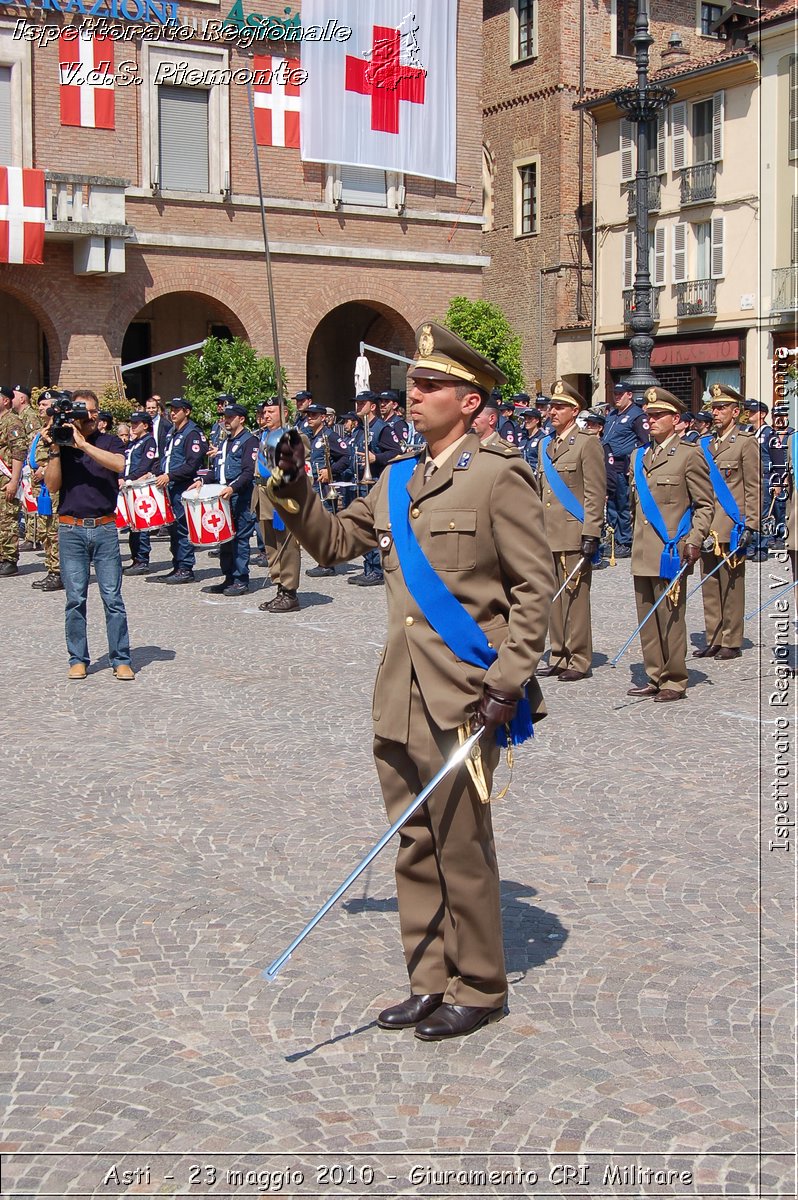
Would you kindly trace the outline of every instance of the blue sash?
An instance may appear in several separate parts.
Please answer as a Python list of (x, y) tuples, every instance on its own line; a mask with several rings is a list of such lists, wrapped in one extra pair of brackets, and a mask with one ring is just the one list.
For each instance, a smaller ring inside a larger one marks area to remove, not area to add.
[[(38, 496), (36, 497), (38, 514), (42, 516), (51, 516), (53, 513), (52, 501), (51, 496), (44, 482), (42, 482)], [(36, 457), (36, 448), (42, 433), (37, 432), (32, 440), (28, 455), (28, 464), (33, 472), (37, 469)]]
[(584, 509), (560, 476), (547, 452), (548, 445), (552, 440), (552, 436), (547, 436), (539, 445), (539, 459), (542, 463), (544, 475), (549, 486), (557, 499), (570, 515), (580, 522), (584, 523)]
[[(257, 465), (257, 474), (259, 478), (266, 479), (270, 478), (271, 472), (268, 467), (264, 452), (264, 439), (261, 439), (258, 446)], [(275, 530), (280, 531), (286, 528), (284, 523), (277, 510), (277, 506), (273, 504), (273, 515), (272, 522)]]
[(665, 580), (673, 580), (680, 570), (680, 563), (676, 548), (678, 543), (690, 529), (692, 517), (692, 507), (688, 506), (680, 521), (673, 539), (668, 536), (667, 527), (649, 486), (643, 467), (643, 453), (642, 449), (635, 457), (634, 468), (634, 479), (643, 514), (664, 544), (660, 565), (660, 577)]
[(715, 495), (722, 508), (733, 523), (730, 540), (730, 555), (735, 552), (739, 542), (739, 538), (745, 527), (745, 521), (730, 490), (725, 482), (709, 449), (711, 435), (706, 435), (700, 439), (700, 444), (709, 468), (710, 477)]
[[(490, 646), (484, 632), (458, 599), (451, 593), (429, 562), (419, 544), (410, 523), (407, 487), (418, 461), (415, 457), (391, 463), (388, 469), (388, 499), (391, 528), (402, 574), (409, 593), (430, 625), (457, 658), (487, 670), (498, 657), (496, 649)], [(516, 746), (533, 735), (531, 709), (526, 692), (518, 702), (516, 713), (510, 725), (510, 741)], [(504, 727), (496, 730), (496, 742), (502, 746), (507, 745), (507, 735)]]

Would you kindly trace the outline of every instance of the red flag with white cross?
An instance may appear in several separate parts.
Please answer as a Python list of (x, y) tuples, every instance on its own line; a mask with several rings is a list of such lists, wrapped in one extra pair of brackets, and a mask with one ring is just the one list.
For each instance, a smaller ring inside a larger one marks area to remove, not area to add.
[(73, 38), (70, 32), (78, 27), (70, 26), (59, 36), (60, 125), (113, 130), (115, 126), (114, 67), (114, 40), (110, 37), (93, 36), (81, 30), (79, 36)]
[(8, 167), (0, 167), (0, 262), (7, 263), (42, 265), (45, 228), (45, 179), (43, 170)]
[(254, 82), (253, 87), (255, 114), (256, 141), (258, 145), (300, 148), (300, 117), (301, 89), (299, 84), (290, 80), (290, 72), (300, 70), (299, 60), (255, 55), (253, 61)]
[(457, 0), (383, 0), (359, 0), (359, 4), (346, 6), (346, 21), (353, 34), (344, 40), (308, 36), (313, 30), (336, 26), (342, 10), (337, 0), (302, 0), (302, 67), (309, 77), (302, 87), (301, 157), (305, 160), (369, 167), (453, 181), (456, 177), (456, 62)]

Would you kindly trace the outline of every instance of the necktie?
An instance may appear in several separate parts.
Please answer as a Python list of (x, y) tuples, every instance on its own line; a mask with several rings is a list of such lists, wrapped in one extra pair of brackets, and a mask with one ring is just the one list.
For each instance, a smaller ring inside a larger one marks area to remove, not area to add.
[(425, 465), (424, 474), (424, 482), (426, 483), (430, 479), (437, 469), (437, 467), (434, 461), (430, 459)]

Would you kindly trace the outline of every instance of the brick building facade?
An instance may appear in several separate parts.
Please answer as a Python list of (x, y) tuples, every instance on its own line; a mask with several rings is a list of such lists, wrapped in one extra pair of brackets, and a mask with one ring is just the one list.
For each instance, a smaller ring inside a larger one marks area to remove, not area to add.
[[(209, 38), (204, 23), (223, 20), (230, 5), (213, 1), (174, 5), (180, 26), (195, 30), (189, 40), (138, 39), (115, 46), (115, 65), (141, 81), (115, 87), (115, 129), (64, 127), (59, 117), (58, 40), (43, 46), (13, 35), (21, 18), (31, 27), (82, 21), (32, 2), (0, 18), (0, 152), (6, 165), (38, 167), (47, 173), (47, 215), (44, 266), (0, 265), (0, 319), (7, 334), (0, 349), (0, 379), (65, 385), (107, 385), (116, 366), (200, 341), (212, 331), (245, 336), (260, 353), (273, 353), (260, 215), (246, 87), (234, 84), (195, 89), (171, 87), (168, 99), (200, 103), (208, 157), (200, 181), (181, 171), (179, 139), (166, 143), (160, 64), (183, 61), (200, 69), (252, 67), (247, 48)], [(458, 13), (457, 182), (447, 183), (375, 172), (353, 179), (330, 166), (302, 162), (297, 148), (259, 147), (274, 273), (280, 353), (291, 391), (307, 385), (324, 402), (344, 409), (351, 400), (355, 357), (361, 340), (404, 354), (412, 352), (414, 327), (425, 317), (442, 318), (452, 295), (481, 296), (484, 259), (481, 244), (481, 7), (476, 0), (460, 0)], [(125, 378), (130, 395), (177, 394), (182, 386), (181, 358), (172, 358)], [(373, 358), (372, 385), (384, 387), (404, 377), (387, 359)], [(258, 46), (258, 53), (302, 58), (296, 43)], [(199, 128), (185, 105), (192, 138)], [(141, 10), (144, 4), (130, 1), (127, 11)], [(247, 0), (246, 15), (258, 9)]]
[[(593, 307), (593, 124), (588, 114), (573, 105), (594, 93), (635, 82), (633, 35), (636, 0), (556, 0), (546, 5), (537, 0), (484, 0), (483, 170), (486, 195), (485, 249), (491, 259), (485, 273), (484, 296), (501, 306), (522, 338), (524, 366), (528, 390), (563, 374), (589, 398), (598, 382), (600, 347), (590, 333)], [(718, 45), (717, 36), (709, 32), (709, 11), (725, 7), (694, 0), (658, 0), (650, 17), (652, 70), (656, 70), (674, 35), (689, 54), (708, 54)]]

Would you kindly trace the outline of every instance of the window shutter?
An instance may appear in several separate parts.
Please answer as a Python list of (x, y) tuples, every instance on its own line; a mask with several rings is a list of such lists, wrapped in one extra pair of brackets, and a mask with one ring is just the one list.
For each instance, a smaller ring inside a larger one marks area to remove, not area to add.
[(13, 144), (11, 71), (11, 67), (3, 65), (0, 69), (0, 165), (7, 166), (13, 165), (12, 158)]
[(632, 180), (635, 174), (634, 153), (635, 145), (633, 124), (624, 117), (619, 123), (620, 133), (620, 160), (621, 182), (626, 182)]
[(657, 225), (654, 230), (653, 244), (654, 250), (654, 260), (653, 283), (656, 286), (663, 286), (665, 282), (666, 265), (665, 261), (666, 249), (666, 229), (664, 225)]
[(724, 110), (724, 91), (714, 93), (713, 100), (712, 148), (712, 155), (713, 161), (718, 162), (723, 158), (723, 132)]
[(667, 169), (667, 148), (666, 144), (667, 140), (666, 115), (664, 111), (658, 114), (657, 121), (656, 167), (657, 174), (662, 175), (666, 173)]
[(683, 169), (687, 166), (686, 147), (687, 104), (683, 102), (671, 105), (670, 114), (672, 153), (672, 167), (674, 171)]
[(385, 171), (372, 168), (347, 165), (340, 165), (340, 175), (342, 186), (342, 200), (346, 203), (375, 207), (387, 207), (387, 195)]
[(724, 277), (724, 216), (716, 216), (711, 219), (711, 277), (715, 279)]
[(160, 186), (162, 190), (176, 190), (209, 193), (209, 90), (193, 87), (160, 86), (159, 91), (159, 112)]
[(791, 160), (798, 158), (798, 57), (791, 57), (789, 67), (789, 156)]
[(681, 222), (674, 225), (673, 236), (673, 283), (685, 282), (687, 278), (687, 227), (686, 223)]
[(634, 232), (630, 230), (624, 233), (623, 285), (623, 289), (630, 289), (633, 285), (634, 245)]

